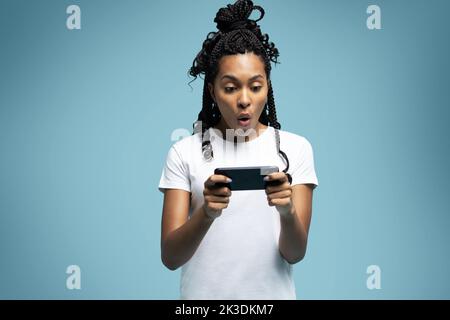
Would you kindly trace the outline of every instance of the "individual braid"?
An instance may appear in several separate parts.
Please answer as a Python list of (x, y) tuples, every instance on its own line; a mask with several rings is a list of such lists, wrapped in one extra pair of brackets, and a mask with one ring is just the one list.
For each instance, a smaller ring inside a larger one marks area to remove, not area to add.
[[(272, 86), (270, 82), (271, 62), (278, 63), (279, 52), (274, 43), (270, 42), (268, 34), (263, 34), (256, 22), (262, 19), (265, 13), (263, 8), (255, 5), (249, 0), (238, 0), (233, 4), (229, 4), (218, 11), (214, 20), (217, 24), (218, 32), (210, 32), (203, 43), (202, 48), (194, 60), (192, 66), (188, 72), (195, 79), (201, 74), (205, 75), (203, 88), (202, 107), (197, 120), (193, 125), (193, 134), (200, 132), (199, 126), (201, 126), (202, 140), (202, 152), (205, 159), (209, 161), (214, 157), (208, 129), (215, 126), (220, 121), (221, 115), (217, 106), (212, 98), (208, 89), (208, 83), (213, 83), (218, 71), (219, 60), (222, 56), (251, 52), (263, 58), (269, 86), (268, 95), (268, 102), (264, 108), (259, 119), (260, 122), (275, 129), (277, 152), (286, 160), (286, 168), (282, 171), (287, 173), (289, 166), (288, 156), (280, 148), (280, 139), (279, 132), (281, 126), (277, 119)], [(260, 17), (256, 20), (248, 19), (254, 9), (260, 12)]]
[(277, 119), (276, 111), (273, 93), (272, 85), (269, 86), (268, 99), (268, 104), (269, 112), (268, 119), (270, 126), (274, 127), (276, 140), (277, 152), (281, 154), (286, 161), (286, 168), (282, 171), (286, 173), (289, 169), (289, 161), (287, 156), (280, 148), (280, 140), (279, 131), (281, 128), (281, 126)]

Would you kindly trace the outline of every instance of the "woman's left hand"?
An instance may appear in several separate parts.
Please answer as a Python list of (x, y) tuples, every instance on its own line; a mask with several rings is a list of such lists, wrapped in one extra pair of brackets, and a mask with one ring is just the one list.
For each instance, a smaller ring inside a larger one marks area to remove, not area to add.
[(266, 186), (265, 190), (267, 195), (267, 198), (269, 206), (276, 206), (276, 208), (280, 214), (286, 216), (292, 214), (293, 210), (293, 206), (291, 197), (292, 193), (291, 185), (287, 176), (284, 172), (275, 172), (268, 175), (263, 179), (267, 182), (270, 182), (271, 185)]

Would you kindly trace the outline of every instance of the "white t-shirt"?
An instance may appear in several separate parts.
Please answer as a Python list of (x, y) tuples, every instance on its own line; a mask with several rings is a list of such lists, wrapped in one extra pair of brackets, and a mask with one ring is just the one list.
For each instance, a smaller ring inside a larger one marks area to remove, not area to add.
[[(223, 209), (220, 217), (216, 218), (191, 259), (182, 266), (180, 287), (181, 299), (296, 299), (295, 287), (292, 275), (292, 265), (281, 256), (278, 246), (280, 230), (280, 218), (275, 206), (268, 206), (265, 190), (250, 190), (238, 191), (234, 190), (227, 208)], [(261, 166), (276, 165), (281, 171), (286, 167), (285, 160), (277, 153), (274, 127), (269, 127), (251, 141), (235, 143), (223, 136), (218, 129), (212, 128), (208, 129), (215, 158), (209, 161), (203, 158), (201, 146), (201, 133), (186, 137), (174, 143), (168, 153), (159, 184), (159, 190), (163, 193), (165, 188), (186, 190), (191, 193), (191, 201), (189, 217), (204, 203), (203, 193), (204, 183), (217, 167), (240, 166)], [(314, 188), (319, 184), (315, 172), (312, 146), (306, 138), (280, 129), (280, 149), (286, 153), (290, 164), (288, 172), (292, 177), (292, 184), (314, 184)]]

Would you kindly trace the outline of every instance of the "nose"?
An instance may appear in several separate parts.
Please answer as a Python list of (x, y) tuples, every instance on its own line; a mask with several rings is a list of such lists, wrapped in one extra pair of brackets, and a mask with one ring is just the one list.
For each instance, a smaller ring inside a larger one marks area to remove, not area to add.
[(248, 90), (243, 88), (241, 96), (239, 97), (238, 102), (239, 107), (245, 108), (249, 106), (250, 106), (251, 102), (250, 96)]

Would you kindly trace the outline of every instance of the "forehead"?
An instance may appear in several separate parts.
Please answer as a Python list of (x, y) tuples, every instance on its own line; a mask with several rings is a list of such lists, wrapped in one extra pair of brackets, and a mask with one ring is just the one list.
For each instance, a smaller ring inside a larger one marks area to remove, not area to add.
[(219, 62), (219, 70), (218, 74), (219, 78), (225, 74), (232, 74), (238, 77), (251, 77), (256, 74), (260, 74), (265, 75), (265, 67), (261, 57), (258, 56), (251, 52), (250, 53), (229, 55), (222, 57)]

